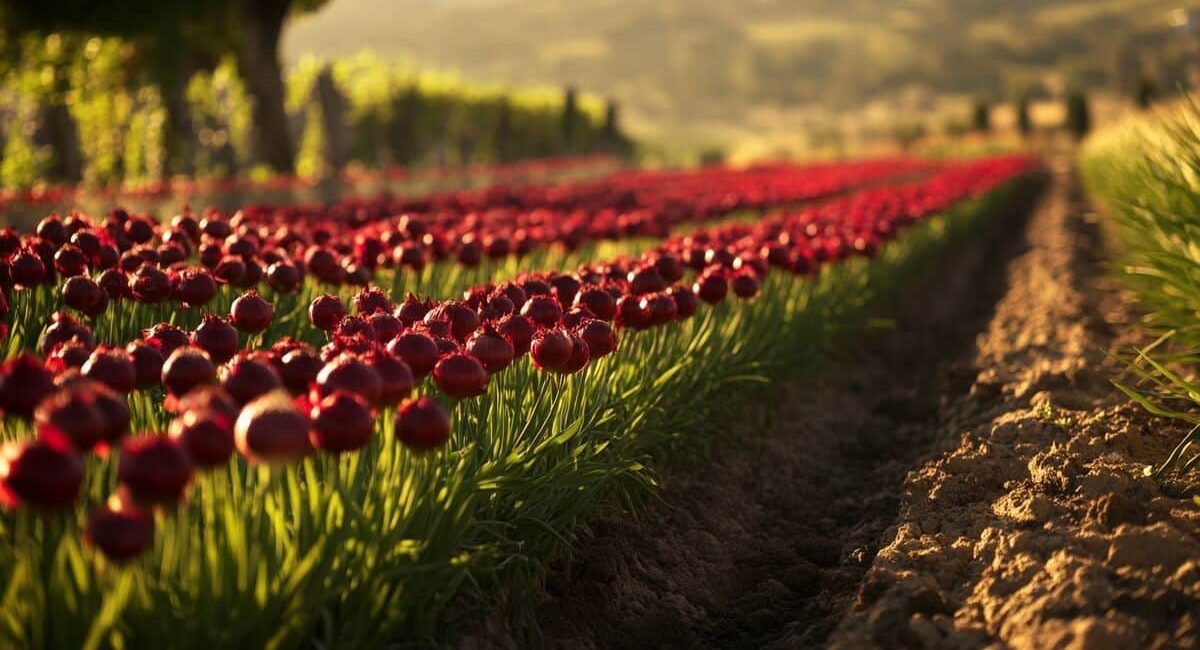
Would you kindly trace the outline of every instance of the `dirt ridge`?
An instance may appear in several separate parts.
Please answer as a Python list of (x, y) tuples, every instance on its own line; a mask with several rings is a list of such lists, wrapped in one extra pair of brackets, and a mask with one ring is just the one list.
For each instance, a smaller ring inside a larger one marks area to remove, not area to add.
[(944, 409), (944, 451), (906, 477), (899, 517), (865, 579), (854, 607), (831, 638), (833, 648), (1200, 648), (1200, 514), (1191, 503), (1139, 474), (1142, 467), (1164, 457), (1181, 433), (1177, 426), (1151, 419), (1124, 400), (1108, 381), (1122, 370), (1110, 354), (1140, 340), (1132, 307), (1103, 267), (1104, 247), (1096, 217), (1062, 178), (1045, 207), (1032, 218), (1026, 234), (1031, 249), (1007, 269), (1010, 288), (978, 345), (976, 378), (969, 393)]
[[(667, 467), (662, 476), (665, 505), (637, 521), (613, 512), (591, 523), (571, 563), (551, 575), (539, 613), (548, 648), (692, 648), (809, 647), (823, 643), (852, 602), (877, 548), (900, 507), (899, 488), (908, 470), (920, 463), (934, 446), (945, 395), (965, 394), (972, 384), (975, 341), (991, 320), (994, 307), (1005, 291), (1005, 263), (1024, 252), (1023, 227), (1028, 204), (998, 216), (991, 232), (950, 252), (925, 281), (904, 289), (895, 328), (863, 337), (810, 376), (784, 385), (741, 416), (748, 421), (708, 457)], [(763, 403), (778, 406), (774, 412), (764, 412)]]

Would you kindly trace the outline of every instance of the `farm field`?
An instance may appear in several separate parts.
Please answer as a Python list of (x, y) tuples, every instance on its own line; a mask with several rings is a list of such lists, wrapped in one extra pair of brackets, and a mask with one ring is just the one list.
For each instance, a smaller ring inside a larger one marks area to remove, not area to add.
[(1200, 112), (1200, 10), (1192, 0), (907, 1), (457, 0), (262, 0), (0, 3), (0, 650), (676, 649), (1159, 650), (1200, 647)]
[[(583, 515), (606, 500), (637, 498), (647, 486), (646, 455), (702, 436), (711, 398), (802, 364), (841, 326), (851, 326), (865, 301), (964, 231), (979, 225), (1038, 163), (1022, 157), (950, 163), (905, 161), (615, 174), (597, 181), (463, 191), (383, 206), (351, 200), (349, 207), (260, 206), (228, 217), (214, 210), (161, 223), (116, 211), (99, 223), (80, 213), (43, 219), (31, 234), (8, 230), (8, 360), (4, 367), (6, 463), (0, 472), (8, 513), (6, 632), (15, 644), (61, 646), (152, 641), (174, 631), (160, 622), (181, 617), (196, 621), (195, 643), (292, 644), (318, 632), (328, 644), (360, 646), (408, 635), (431, 641), (445, 631), (452, 605), (528, 587)], [(204, 612), (219, 612), (226, 624), (215, 628)], [(71, 625), (47, 626), (50, 618), (74, 617)], [(695, 224), (686, 236), (671, 232), (686, 221)], [(264, 614), (280, 618), (279, 625), (260, 625)]]
[(731, 437), (690, 460), (669, 465), (662, 478), (666, 506), (642, 522), (615, 515), (590, 523), (579, 554), (550, 579), (538, 616), (546, 621), (547, 647), (612, 647), (623, 642), (646, 647), (952, 647), (1075, 648), (1194, 647), (1200, 518), (1194, 504), (1196, 470), (1148, 476), (1169, 455), (1194, 462), (1195, 451), (1175, 448), (1192, 426), (1156, 419), (1110, 383), (1128, 380), (1126, 358), (1149, 339), (1138, 326), (1141, 309), (1106, 265), (1114, 249), (1097, 214), (1064, 168), (1028, 217), (995, 224), (896, 296), (895, 323), (829, 355), (828, 363), (769, 392), (785, 406), (764, 414), (757, 406), (731, 407)]
[[(1187, 428), (1157, 421), (1109, 382), (1126, 374), (1122, 355), (1147, 342), (1134, 299), (1104, 267), (1111, 250), (1099, 216), (1062, 162), (1050, 172), (1035, 158), (1005, 156), (965, 161), (907, 159), (682, 171), (627, 171), (546, 185), (499, 185), (403, 198), (348, 198), (329, 204), (255, 204), (230, 215), (215, 209), (162, 222), (129, 213), (45, 217), (30, 231), (7, 230), (3, 436), (4, 633), (11, 644), (59, 647), (154, 643), (188, 618), (199, 645), (377, 646), (408, 638), (418, 645), (609, 647), (631, 639), (640, 647), (863, 647), (901, 635), (907, 644), (973, 644), (999, 638), (1013, 647), (1190, 644), (1197, 518), (1187, 469), (1157, 478), (1141, 472), (1168, 457)], [(1142, 613), (1165, 598), (1176, 604), (1156, 619)]]

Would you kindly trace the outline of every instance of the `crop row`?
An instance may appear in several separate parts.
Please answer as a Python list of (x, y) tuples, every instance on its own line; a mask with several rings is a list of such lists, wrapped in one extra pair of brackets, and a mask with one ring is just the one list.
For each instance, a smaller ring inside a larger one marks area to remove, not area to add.
[[(575, 250), (601, 241), (664, 236), (680, 223), (718, 218), (739, 210), (758, 210), (829, 196), (858, 185), (927, 168), (913, 162), (884, 162), (831, 167), (770, 167), (747, 171), (709, 170), (701, 172), (618, 174), (605, 183), (582, 183), (544, 188), (497, 186), (407, 201), (347, 199), (326, 208), (250, 206), (231, 217), (210, 209), (200, 219), (185, 211), (165, 225), (148, 216), (115, 210), (99, 224), (79, 213), (43, 218), (32, 235), (22, 236), (12, 228), (0, 232), (0, 287), (21, 289), (63, 283), (63, 303), (93, 318), (104, 314), (110, 302), (128, 297), (145, 304), (176, 302), (185, 307), (204, 307), (224, 285), (250, 289), (265, 283), (275, 293), (292, 294), (303, 288), (308, 274), (324, 285), (366, 285), (372, 282), (429, 294), (447, 285), (447, 267), (434, 264), (452, 257), (459, 265), (450, 267), (451, 283), (463, 288), (487, 279), (502, 265), (550, 268), (567, 260)], [(16, 311), (13, 338), (31, 348), (33, 330), (41, 327), (47, 306), (40, 304)], [(575, 259), (585, 259), (594, 253), (584, 249)], [(550, 258), (559, 251), (568, 257)]]
[[(1195, 409), (1200, 403), (1200, 386), (1194, 371), (1200, 364), (1200, 252), (1196, 245), (1200, 211), (1200, 109), (1190, 102), (1132, 117), (1096, 134), (1082, 150), (1080, 164), (1088, 190), (1108, 212), (1112, 222), (1120, 271), (1148, 316), (1145, 323), (1162, 336), (1131, 359), (1131, 372), (1116, 385), (1154, 415), (1170, 417), (1191, 427), (1171, 453), (1156, 467), (1146, 469), (1155, 476), (1183, 475), (1200, 465), (1200, 421)], [(1200, 485), (1189, 486), (1194, 498), (1200, 504)]]
[[(352, 297), (320, 292), (341, 280), (314, 269), (312, 250), (336, 251), (335, 235), (360, 243), (382, 225), (423, 223), (423, 218), (336, 220), (327, 240), (316, 224), (296, 220), (299, 240), (272, 239), (273, 246), (293, 256), (270, 263), (267, 296), (210, 281), (194, 296), (197, 267), (165, 273), (163, 260), (142, 258), (125, 284), (90, 282), (81, 233), (94, 232), (80, 216), (44, 223), (9, 252), (15, 338), (0, 388), (7, 445), (0, 468), (0, 497), (12, 510), (0, 522), (13, 543), (0, 559), (0, 584), (6, 585), (0, 632), (15, 643), (60, 646), (179, 642), (235, 646), (290, 645), (314, 637), (332, 646), (360, 647), (394, 641), (398, 633), (433, 636), (460, 594), (525, 582), (593, 500), (627, 481), (642, 481), (644, 451), (695, 426), (720, 389), (752, 377), (765, 359), (807, 334), (823, 336), (870, 291), (867, 279), (882, 283), (926, 246), (929, 254), (947, 229), (937, 222), (885, 248), (906, 227), (967, 205), (1035, 167), (1028, 159), (1005, 158), (946, 166), (924, 180), (866, 190), (817, 204), (761, 214), (762, 179), (783, 171), (705, 172), (690, 214), (712, 219), (712, 197), (733, 194), (722, 209), (759, 208), (758, 219), (725, 221), (662, 239), (651, 250), (471, 286), (460, 299), (405, 298), (367, 287)], [(252, 261), (273, 250), (231, 230), (254, 231), (254, 216), (239, 224), (212, 212), (191, 231), (185, 216), (161, 233), (151, 223), (141, 251), (190, 242), (180, 263), (201, 255), (205, 238), (223, 242), (221, 264)], [(62, 287), (19, 274), (22, 260), (45, 257), (28, 243), (34, 239), (57, 247), (51, 257)], [(845, 188), (854, 175), (873, 181), (897, 175), (859, 164), (809, 186)], [(270, 272), (302, 252), (305, 271), (288, 294), (273, 285)], [(85, 316), (57, 310), (35, 344), (45, 359), (23, 350), (59, 299)], [(662, 186), (636, 178), (650, 197), (667, 196), (680, 177), (666, 174)], [(60, 268), (60, 254), (71, 245), (84, 252), (82, 266)], [(120, 227), (134, 251), (143, 235), (128, 216)], [(102, 315), (88, 316), (88, 298), (113, 301)], [(200, 305), (228, 307), (229, 317), (200, 316)], [(785, 203), (811, 196), (784, 190)], [(165, 309), (168, 299), (189, 307)], [(76, 509), (81, 493), (90, 510)]]
[[(210, 198), (230, 193), (256, 193), (308, 189), (320, 184), (321, 180), (286, 174), (273, 174), (266, 178), (235, 177), (200, 179), (180, 177), (133, 183), (129, 181), (120, 187), (90, 188), (65, 184), (39, 184), (30, 186), (0, 188), (0, 210), (11, 204), (28, 205), (62, 204), (84, 199), (123, 200), (174, 197), (184, 199), (201, 196)], [(370, 183), (422, 180), (437, 181), (458, 180), (476, 182), (480, 179), (488, 179), (494, 182), (510, 182), (532, 178), (539, 179), (594, 169), (602, 170), (611, 168), (619, 164), (615, 158), (603, 155), (591, 155), (536, 159), (494, 164), (475, 163), (459, 168), (439, 167), (410, 169), (402, 166), (393, 166), (382, 169), (356, 167), (343, 170), (338, 181), (344, 184), (354, 186)]]

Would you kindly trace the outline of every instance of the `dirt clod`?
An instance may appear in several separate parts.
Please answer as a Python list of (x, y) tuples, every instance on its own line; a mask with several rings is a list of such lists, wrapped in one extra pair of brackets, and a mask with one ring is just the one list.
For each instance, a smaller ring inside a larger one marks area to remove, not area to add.
[[(809, 647), (823, 643), (838, 624), (895, 521), (904, 474), (934, 448), (946, 398), (968, 390), (975, 374), (970, 368), (974, 343), (989, 321), (991, 308), (1003, 293), (1003, 264), (1024, 249), (1019, 236), (1024, 209), (1014, 204), (1012, 213), (986, 236), (958, 250), (929, 274), (929, 282), (910, 287), (894, 301), (901, 307), (894, 329), (875, 332), (840, 350), (814, 374), (778, 388), (764, 403), (773, 404), (765, 430), (717, 442), (710, 455), (670, 465), (662, 475), (664, 505), (636, 524), (618, 512), (593, 523), (573, 561), (550, 579), (570, 581), (569, 589), (551, 588), (538, 613), (548, 648), (654, 648), (676, 643), (693, 648)], [(932, 611), (946, 617), (953, 613), (936, 583), (908, 594), (905, 601), (880, 617), (906, 624), (917, 611)], [(915, 643), (942, 628), (934, 625), (908, 635)], [(606, 578), (569, 579), (582, 566)]]
[(933, 582), (953, 612), (951, 633), (927, 647), (968, 648), (1159, 648), (1200, 647), (1194, 562), (1200, 549), (1200, 531), (1194, 511), (1183, 499), (1161, 496), (1158, 484), (1142, 475), (1141, 468), (1164, 456), (1178, 436), (1174, 426), (1158, 424), (1130, 405), (1106, 382), (1122, 369), (1109, 353), (1126, 349), (1140, 337), (1130, 303), (1104, 271), (1101, 234), (1059, 182), (1051, 199), (1032, 219), (1025, 233), (1031, 249), (1008, 267), (1008, 289), (977, 349), (978, 382), (953, 408), (962, 413), (960, 442), (911, 472), (905, 482), (897, 530), (954, 530), (950, 535), (896, 536), (877, 556), (854, 605), (830, 640), (833, 648), (909, 647), (904, 641), (882, 639), (879, 614), (916, 593), (914, 575)]
[(1167, 454), (1181, 432), (1145, 416), (1108, 383), (1122, 368), (1110, 355), (1140, 340), (1135, 311), (1104, 269), (1104, 240), (1063, 177), (1055, 179), (1050, 196), (1026, 223), (1018, 208), (989, 235), (953, 253), (928, 281), (906, 293), (895, 329), (864, 337), (809, 377), (789, 383), (763, 402), (774, 406), (762, 434), (718, 443), (711, 456), (671, 465), (662, 474), (664, 504), (638, 521), (614, 512), (592, 523), (572, 562), (555, 569), (537, 613), (550, 648), (1013, 648), (1200, 648), (1200, 515), (1178, 487), (1145, 478), (1140, 470)]

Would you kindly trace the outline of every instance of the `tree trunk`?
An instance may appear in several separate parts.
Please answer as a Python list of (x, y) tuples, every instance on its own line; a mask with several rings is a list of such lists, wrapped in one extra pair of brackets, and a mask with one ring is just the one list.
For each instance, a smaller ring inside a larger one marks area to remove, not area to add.
[(342, 170), (348, 161), (349, 143), (349, 131), (346, 120), (347, 101), (333, 79), (331, 67), (326, 65), (319, 74), (314, 88), (315, 100), (320, 104), (325, 148), (324, 155), (327, 169), (335, 178)]
[(290, 0), (241, 0), (238, 5), (243, 34), (238, 47), (238, 63), (248, 91), (254, 100), (253, 114), (256, 157), (278, 172), (292, 173), (294, 169), (294, 155), (284, 103), (284, 88), (278, 51), (282, 28)]
[(562, 131), (561, 135), (564, 152), (574, 153), (576, 148), (576, 141), (578, 137), (578, 103), (577, 92), (574, 87), (568, 86), (564, 92), (564, 99), (561, 117)]
[(49, 171), (50, 178), (72, 184), (77, 183), (82, 179), (83, 159), (77, 126), (66, 105), (59, 100), (43, 106), (41, 116), (44, 141), (50, 145), (53, 153), (52, 167)]

